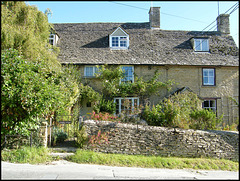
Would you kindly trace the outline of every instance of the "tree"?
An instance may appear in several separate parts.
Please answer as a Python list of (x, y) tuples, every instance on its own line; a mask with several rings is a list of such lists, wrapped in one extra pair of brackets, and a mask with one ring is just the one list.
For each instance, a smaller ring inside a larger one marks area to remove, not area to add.
[(26, 5), (25, 2), (12, 1), (8, 2), (1, 2), (1, 51), (1, 113), (2, 117), (1, 132), (1, 139), (7, 134), (29, 134), (29, 130), (35, 128), (39, 123), (39, 118), (44, 118), (55, 113), (68, 113), (69, 109), (74, 105), (80, 95), (79, 90), (79, 82), (72, 66), (63, 68), (57, 59), (57, 48), (49, 44), (49, 36), (51, 29), (51, 25), (47, 22), (47, 17), (43, 12), (38, 11), (36, 7)]
[[(1, 5), (1, 50), (10, 49), (8, 48), (16, 49), (22, 54), (23, 58), (36, 62), (46, 61), (47, 63), (46, 71), (58, 71), (61, 66), (57, 59), (58, 48), (53, 46), (49, 44), (49, 36), (52, 26), (48, 21), (47, 15), (40, 11), (38, 11), (37, 7), (33, 6), (26, 5), (24, 1), (4, 1)], [(54, 51), (50, 51), (51, 48)]]

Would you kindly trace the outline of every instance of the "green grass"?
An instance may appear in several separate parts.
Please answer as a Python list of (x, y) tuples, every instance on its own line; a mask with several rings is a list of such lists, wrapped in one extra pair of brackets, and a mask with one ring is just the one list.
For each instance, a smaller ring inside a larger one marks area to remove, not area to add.
[(82, 150), (78, 149), (75, 155), (69, 156), (67, 158), (68, 161), (77, 162), (75, 163), (96, 164), (104, 165), (119, 166), (134, 167), (157, 168), (180, 169), (195, 169), (214, 170), (218, 170), (239, 171), (239, 163), (232, 161), (223, 159), (203, 158), (187, 158), (169, 157), (151, 156), (135, 155), (113, 154), (108, 154), (95, 152), (86, 150)]
[[(214, 170), (218, 170), (239, 171), (239, 163), (232, 161), (223, 159), (203, 158), (188, 158), (170, 157), (150, 156), (136, 155), (114, 154), (101, 153), (85, 150), (78, 149), (75, 154), (66, 158), (69, 161), (78, 163), (91, 164), (107, 165), (116, 166), (133, 167), (154, 168), (182, 169), (195, 169)], [(43, 147), (22, 147), (22, 148), (10, 150), (1, 150), (1, 160), (16, 163), (27, 163), (32, 164), (45, 163), (60, 159), (57, 157), (53, 157), (49, 155), (51, 149)]]
[(49, 155), (49, 149), (44, 147), (22, 147), (22, 148), (10, 150), (2, 150), (1, 153), (1, 160), (15, 163), (27, 163), (34, 164), (50, 162), (56, 159)]

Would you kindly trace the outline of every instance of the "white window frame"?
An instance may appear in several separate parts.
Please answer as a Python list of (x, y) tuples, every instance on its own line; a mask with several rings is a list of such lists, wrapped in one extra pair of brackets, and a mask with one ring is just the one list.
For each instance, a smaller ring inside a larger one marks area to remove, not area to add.
[[(97, 76), (95, 74), (99, 73), (98, 72), (98, 67), (94, 65), (92, 66), (88, 65), (90, 66), (85, 66), (84, 69), (84, 77), (90, 78), (95, 77)], [(93, 72), (92, 75), (87, 74), (87, 68), (93, 68)]]
[[(128, 49), (129, 45), (129, 40), (128, 36), (110, 36), (110, 47), (113, 49)], [(117, 41), (117, 46), (114, 46), (113, 43), (113, 38), (117, 38), (118, 39), (114, 41)], [(126, 42), (124, 43), (125, 45), (126, 46), (121, 46), (122, 41), (123, 42)]]
[[(210, 109), (214, 111), (215, 113), (217, 109), (217, 103), (216, 99), (207, 99), (203, 101), (202, 106), (203, 109)], [(209, 106), (204, 106), (205, 101), (206, 103), (207, 101)], [(214, 105), (212, 106), (211, 107), (211, 102), (214, 102)]]
[[(134, 66), (130, 65), (123, 65), (125, 66), (121, 66), (122, 71), (123, 69), (123, 67), (131, 67), (132, 69), (132, 73), (131, 78), (129, 77), (125, 77), (127, 78), (122, 79), (121, 78), (120, 85), (122, 83), (126, 83), (130, 82), (133, 83), (134, 81)], [(124, 79), (125, 79), (128, 79), (125, 81)]]
[(57, 34), (53, 34), (52, 32), (49, 36), (49, 43), (54, 46), (56, 45), (59, 38)]
[[(116, 113), (114, 114), (119, 114), (123, 112), (124, 111), (129, 111), (128, 114), (130, 114), (130, 111), (135, 111), (134, 110), (135, 105), (134, 104), (136, 99), (137, 105), (135, 106), (139, 107), (139, 98), (137, 97), (127, 97), (123, 98), (121, 97), (117, 97), (115, 98), (114, 99), (114, 103), (116, 103)], [(121, 105), (125, 103), (123, 101), (125, 100), (131, 100), (131, 105), (132, 103), (131, 108), (131, 110), (129, 108), (129, 110), (122, 106), (124, 105)], [(118, 99), (118, 103), (117, 105), (117, 101)]]
[[(202, 71), (202, 76), (203, 86), (214, 86), (216, 85), (215, 80), (216, 80), (215, 75), (215, 68), (203, 68)], [(213, 75), (209, 75), (211, 70), (212, 73), (211, 74), (213, 73)], [(206, 71), (208, 75), (205, 75), (205, 73)], [(211, 80), (213, 80), (213, 83), (210, 82), (212, 81), (208, 81)], [(208, 80), (207, 82), (204, 81), (207, 79), (208, 79)]]
[[(194, 50), (197, 52), (209, 52), (209, 40), (206, 38), (194, 38)], [(206, 49), (202, 49), (205, 48), (203, 46), (204, 44), (202, 43), (206, 42)], [(199, 44), (196, 43), (199, 42)]]

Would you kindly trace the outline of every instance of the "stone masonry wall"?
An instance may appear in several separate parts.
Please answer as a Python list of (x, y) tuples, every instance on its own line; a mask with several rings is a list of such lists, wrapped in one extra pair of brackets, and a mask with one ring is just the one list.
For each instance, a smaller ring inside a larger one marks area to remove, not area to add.
[(170, 128), (151, 126), (136, 125), (101, 121), (87, 120), (83, 122), (88, 135), (96, 135), (100, 129), (102, 133), (107, 132), (109, 133), (108, 138), (109, 143), (103, 143), (94, 147), (86, 145), (85, 149), (92, 149), (95, 151), (107, 153), (135, 154), (167, 156), (190, 157), (203, 157), (222, 158), (232, 160), (239, 160), (239, 132), (220, 131), (210, 130), (205, 131), (195, 130), (187, 130), (176, 128)]

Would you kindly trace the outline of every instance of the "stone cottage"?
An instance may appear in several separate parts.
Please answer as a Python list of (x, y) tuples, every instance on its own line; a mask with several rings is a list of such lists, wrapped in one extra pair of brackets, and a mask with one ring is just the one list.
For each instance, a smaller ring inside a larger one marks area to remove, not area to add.
[[(165, 97), (175, 91), (182, 90), (187, 87), (203, 99), (203, 108), (209, 108), (214, 110), (219, 115), (224, 114), (224, 120), (231, 124), (234, 121), (238, 119), (238, 107), (232, 99), (239, 100), (239, 50), (230, 34), (228, 14), (222, 14), (216, 19), (217, 27), (217, 31), (194, 31), (162, 30), (160, 27), (160, 7), (151, 7), (149, 11), (149, 22), (137, 23), (64, 23), (54, 24), (55, 32), (57, 33), (51, 35), (51, 43), (60, 47), (59, 61), (64, 65), (69, 64), (74, 64), (79, 66), (79, 73), (89, 81), (94, 90), (98, 90), (100, 85), (98, 80), (93, 76), (97, 70), (96, 65), (120, 65), (125, 71), (126, 76), (125, 80), (129, 82), (134, 82), (134, 75), (142, 77), (146, 80), (153, 76), (157, 69), (161, 74), (161, 81), (174, 80), (176, 83), (170, 92), (166, 90), (159, 96), (150, 96), (149, 100), (151, 104), (156, 104)], [(85, 103), (81, 110), (82, 115), (92, 111), (91, 104)], [(113, 99), (118, 103), (117, 111), (121, 112), (122, 105), (124, 100), (119, 96)], [(137, 97), (128, 97), (128, 101), (137, 103), (141, 102), (141, 98)]]

